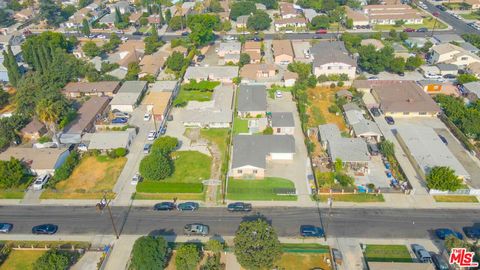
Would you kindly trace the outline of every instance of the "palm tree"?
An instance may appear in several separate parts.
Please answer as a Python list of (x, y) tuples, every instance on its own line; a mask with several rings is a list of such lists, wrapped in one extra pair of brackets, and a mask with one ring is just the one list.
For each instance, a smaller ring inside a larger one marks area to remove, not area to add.
[(45, 125), (53, 134), (52, 138), (54, 142), (58, 144), (56, 136), (56, 131), (57, 123), (60, 117), (62, 111), (62, 107), (59, 103), (54, 101), (50, 99), (41, 99), (38, 103), (36, 107), (36, 112), (38, 119), (44, 123)]
[(177, 15), (181, 17), (181, 27), (182, 31), (184, 29), (183, 24), (183, 11), (182, 4), (181, 2), (177, 2), (175, 5), (176, 9), (176, 13), (180, 15)]

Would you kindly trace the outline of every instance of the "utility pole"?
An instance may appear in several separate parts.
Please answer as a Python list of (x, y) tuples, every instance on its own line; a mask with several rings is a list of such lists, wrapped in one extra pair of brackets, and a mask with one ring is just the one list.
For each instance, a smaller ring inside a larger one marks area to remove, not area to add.
[(438, 16), (437, 15), (433, 15), (435, 16), (435, 19), (431, 34), (431, 37), (433, 37), (436, 25), (438, 20)]
[(106, 193), (104, 193), (103, 197), (99, 204), (97, 204), (97, 208), (100, 208), (100, 210), (103, 210), (106, 206), (109, 213), (109, 215), (112, 225), (116, 238), (117, 239), (119, 239), (119, 235), (114, 221), (110, 206), (109, 205), (111, 201), (112, 200), (107, 200)]

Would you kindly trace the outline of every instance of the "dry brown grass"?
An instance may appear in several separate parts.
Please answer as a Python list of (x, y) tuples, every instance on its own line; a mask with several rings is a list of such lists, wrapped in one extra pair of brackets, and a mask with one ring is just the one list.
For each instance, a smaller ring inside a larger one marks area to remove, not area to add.
[(299, 270), (320, 269), (332, 269), (330, 265), (325, 262), (326, 258), (330, 258), (329, 254), (299, 253), (284, 253), (281, 258), (281, 259), (278, 263), (279, 269), (295, 269)]
[[(318, 87), (307, 89), (308, 99), (312, 105), (308, 108), (309, 120), (308, 126), (313, 127), (317, 126), (321, 124), (329, 123), (333, 123), (337, 125), (341, 131), (346, 131), (347, 129), (345, 122), (341, 114), (337, 115), (333, 114), (328, 111), (328, 107), (335, 103), (335, 93), (343, 88), (332, 88), (328, 87), (318, 86)], [(320, 112), (321, 116), (317, 114)]]

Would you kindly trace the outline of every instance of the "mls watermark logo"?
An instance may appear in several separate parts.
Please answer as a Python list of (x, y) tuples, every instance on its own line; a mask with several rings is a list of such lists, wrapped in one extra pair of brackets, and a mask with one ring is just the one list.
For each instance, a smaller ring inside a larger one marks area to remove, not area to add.
[(451, 264), (456, 264), (461, 267), (478, 267), (479, 263), (473, 261), (474, 256), (474, 252), (470, 252), (465, 249), (467, 248), (453, 248), (450, 255), (449, 262)]

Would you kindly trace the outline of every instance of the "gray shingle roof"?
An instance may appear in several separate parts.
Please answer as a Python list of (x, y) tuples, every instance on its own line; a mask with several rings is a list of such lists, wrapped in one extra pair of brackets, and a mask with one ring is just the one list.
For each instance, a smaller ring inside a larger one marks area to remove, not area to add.
[(272, 126), (273, 127), (294, 127), (294, 122), (293, 113), (291, 112), (272, 112), (271, 116)]
[(337, 158), (345, 162), (367, 162), (370, 160), (367, 145), (363, 138), (343, 138), (341, 137), (328, 140), (328, 145), (330, 156), (334, 162)]
[(356, 136), (365, 135), (377, 135), (381, 136), (382, 134), (378, 127), (376, 123), (369, 120), (363, 120), (361, 121), (356, 123), (352, 125), (352, 127), (356, 135)]
[(357, 66), (355, 59), (350, 57), (345, 47), (343, 42), (336, 41), (334, 42), (320, 42), (314, 45), (311, 49), (314, 59), (313, 63), (315, 68), (327, 63), (340, 62), (348, 64), (353, 66)]
[(357, 104), (353, 103), (348, 103), (344, 105), (343, 104), (343, 108), (345, 112), (353, 110), (356, 111), (362, 111), (362, 110)]
[(441, 71), (455, 71), (459, 69), (457, 65), (453, 64), (447, 64), (441, 63), (436, 65)]
[(267, 107), (266, 90), (266, 86), (262, 85), (249, 85), (244, 84), (240, 85), (237, 100), (237, 107), (238, 111), (242, 112), (255, 111), (266, 111)]
[(324, 142), (328, 140), (341, 137), (341, 134), (339, 129), (337, 125), (333, 124), (330, 123), (330, 124), (319, 125), (318, 127), (320, 139)]
[(147, 82), (145, 81), (128, 81), (124, 82), (120, 89), (119, 88), (118, 93), (141, 93), (144, 89), (146, 86)]
[(295, 153), (295, 144), (294, 137), (290, 135), (238, 135), (233, 138), (233, 147), (232, 168), (236, 168), (249, 165), (260, 168), (266, 168), (266, 156), (272, 153)]

